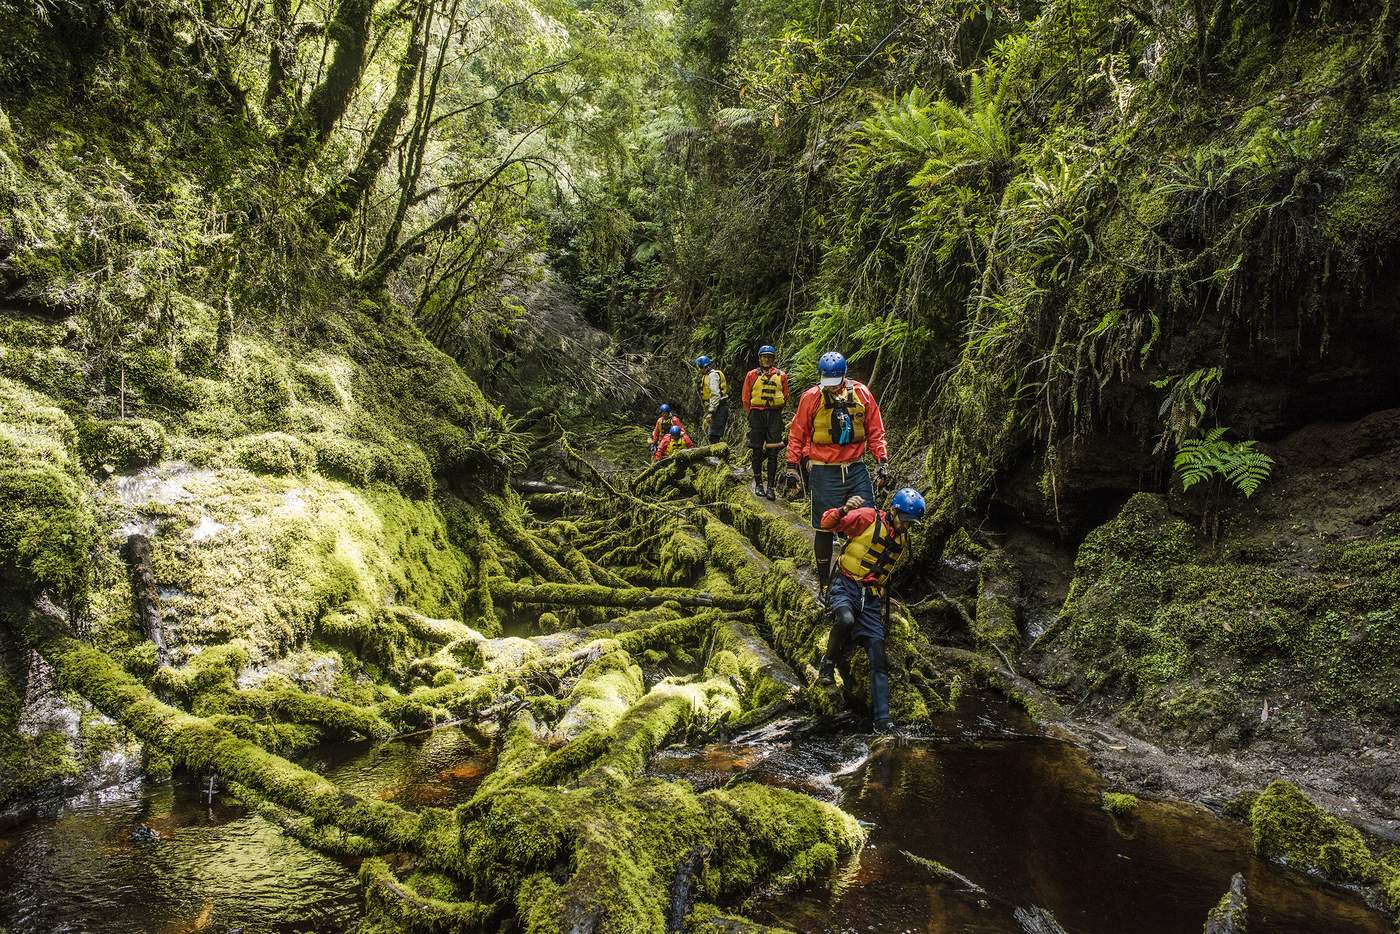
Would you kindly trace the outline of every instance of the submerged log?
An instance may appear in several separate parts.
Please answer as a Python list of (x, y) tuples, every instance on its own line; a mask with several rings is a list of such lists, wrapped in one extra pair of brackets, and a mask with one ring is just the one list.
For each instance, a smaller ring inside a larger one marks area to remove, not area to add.
[(1247, 934), (1247, 900), (1245, 892), (1245, 879), (1241, 873), (1236, 873), (1232, 878), (1228, 889), (1217, 904), (1209, 913), (1204, 926), (1204, 934)]
[(1024, 934), (1068, 934), (1049, 910), (1033, 906), (1029, 908), (1016, 908), (1013, 913), (1014, 918), (1021, 926)]
[(672, 602), (684, 607), (713, 607), (729, 610), (747, 610), (762, 607), (762, 597), (742, 594), (717, 594), (685, 588), (614, 588), (601, 585), (559, 584), (526, 585), (503, 580), (492, 580), (490, 587), (494, 599), (506, 603), (572, 606), (624, 607), (650, 607)]

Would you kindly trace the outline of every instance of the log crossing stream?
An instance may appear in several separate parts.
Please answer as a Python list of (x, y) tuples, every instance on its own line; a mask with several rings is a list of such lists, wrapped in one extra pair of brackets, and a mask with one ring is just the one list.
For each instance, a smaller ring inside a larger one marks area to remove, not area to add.
[[(358, 731), (399, 730), (396, 736), (326, 742), (290, 761), (253, 750), (197, 717), (157, 704), (115, 673), (93, 703), (143, 738), (168, 742), (187, 763), (206, 763), (224, 779), (211, 794), (193, 770), (166, 784), (132, 783), (59, 804), (47, 814), (0, 831), (0, 932), (81, 932), (355, 932), (365, 918), (364, 885), (379, 886), (379, 898), (457, 918), (453, 930), (496, 929), (509, 907), (428, 898), (410, 887), (412, 865), (451, 868), (470, 858), (508, 870), (526, 857), (514, 850), (477, 856), (495, 841), (470, 829), (477, 814), (513, 832), (541, 816), (584, 838), (572, 856), (609, 880), (615, 845), (638, 832), (616, 821), (618, 809), (644, 815), (692, 812), (701, 825), (673, 828), (704, 843), (717, 801), (740, 814), (746, 832), (772, 834), (763, 856), (776, 868), (719, 898), (721, 908), (794, 931), (1025, 932), (1049, 918), (1070, 934), (1197, 932), (1236, 872), (1247, 877), (1252, 934), (1383, 933), (1389, 923), (1353, 893), (1331, 889), (1253, 858), (1246, 829), (1191, 805), (1143, 800), (1132, 814), (1114, 818), (1100, 807), (1101, 782), (1074, 744), (1046, 733), (990, 686), (950, 692), (933, 681), (931, 662), (962, 657), (911, 640), (904, 643), (900, 702), (929, 712), (902, 740), (873, 739), (855, 717), (826, 709), (804, 686), (824, 626), (810, 603), (810, 576), (791, 561), (807, 544), (804, 526), (787, 507), (752, 498), (712, 456), (718, 449), (642, 475), (629, 489), (635, 497), (701, 469), (672, 507), (685, 518), (628, 574), (603, 555), (634, 546), (573, 541), (522, 527), (511, 531), (513, 549), (537, 571), (531, 584), (499, 579), (492, 587), (508, 629), (490, 640), (454, 621), (396, 617), (444, 665), (461, 664), (463, 675), (360, 713)], [(704, 852), (683, 841), (645, 881), (660, 906)], [(68, 684), (105, 663), (69, 638), (39, 643)], [(802, 852), (832, 852), (836, 861), (806, 885), (783, 882)], [(579, 882), (559, 911), (579, 911), (577, 930), (595, 930), (597, 892)], [(541, 632), (546, 607), (573, 613), (583, 627)], [(786, 841), (812, 812), (825, 823), (816, 844)], [(449, 817), (467, 828), (443, 855), (440, 828)], [(552, 691), (549, 701), (500, 700), (508, 691)], [(684, 929), (685, 898), (676, 917), (636, 930)], [(222, 759), (182, 737), (186, 731), (227, 751)], [(671, 569), (653, 584), (641, 584), (659, 564)]]

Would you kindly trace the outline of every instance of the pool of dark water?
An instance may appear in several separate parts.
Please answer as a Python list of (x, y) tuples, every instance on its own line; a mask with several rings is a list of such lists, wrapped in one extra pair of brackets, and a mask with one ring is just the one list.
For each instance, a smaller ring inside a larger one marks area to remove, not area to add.
[[(1099, 779), (1076, 748), (1037, 734), (1022, 716), (993, 699), (969, 696), (961, 710), (918, 737), (874, 742), (853, 723), (780, 722), (728, 743), (668, 750), (657, 757), (651, 772), (706, 788), (745, 778), (800, 790), (839, 803), (867, 825), (870, 841), (859, 857), (838, 868), (831, 890), (788, 894), (759, 893), (743, 909), (755, 918), (802, 932), (1023, 932), (1016, 910), (1048, 910), (1069, 934), (1195, 934), (1236, 871), (1247, 877), (1250, 934), (1390, 934), (1388, 923), (1351, 893), (1330, 889), (1252, 858), (1247, 829), (1188, 805), (1143, 801), (1131, 817), (1115, 818), (1101, 810)], [(68, 804), (56, 813), (0, 833), (0, 933), (88, 932), (155, 932), (159, 934), (339, 934), (356, 930), (363, 909), (353, 864), (322, 856), (282, 835), (276, 827), (219, 796), (210, 804), (193, 784), (143, 786), (139, 783)], [(347, 743), (322, 747), (301, 762), (352, 790), (412, 808), (451, 806), (466, 800), (493, 765), (489, 737), (461, 727), (447, 727), (382, 743)], [(942, 862), (986, 891), (975, 895), (935, 878), (906, 854)], [(159, 835), (151, 842), (133, 842), (132, 831), (145, 825)]]
[[(1014, 713), (973, 697), (961, 715), (946, 718), (925, 736), (866, 744), (869, 739), (799, 727), (790, 737), (772, 730), (738, 742), (664, 756), (656, 771), (709, 787), (741, 776), (801, 789), (834, 800), (864, 823), (870, 833), (865, 851), (839, 869), (831, 891), (760, 895), (745, 908), (755, 919), (805, 932), (1024, 932), (1015, 912), (1049, 911), (1068, 934), (1196, 934), (1237, 871), (1246, 876), (1250, 934), (1390, 934), (1389, 923), (1353, 893), (1336, 890), (1253, 857), (1247, 828), (1190, 805), (1142, 800), (1132, 816), (1117, 818), (1102, 810), (1100, 780), (1076, 747), (1035, 733)], [(937, 878), (909, 856), (938, 861), (985, 890), (981, 895)]]
[[(139, 782), (70, 802), (53, 814), (0, 832), (0, 931), (9, 934), (78, 934), (84, 932), (179, 934), (342, 934), (358, 927), (363, 903), (353, 864), (326, 857), (285, 836), (276, 826), (217, 794), (211, 804), (194, 782), (148, 785)], [(489, 738), (457, 726), (377, 743), (344, 743), (323, 747), (301, 762), (352, 790), (399, 803), (405, 807), (450, 806), (466, 799), (492, 764)], [(132, 839), (142, 826), (156, 832), (155, 840)]]

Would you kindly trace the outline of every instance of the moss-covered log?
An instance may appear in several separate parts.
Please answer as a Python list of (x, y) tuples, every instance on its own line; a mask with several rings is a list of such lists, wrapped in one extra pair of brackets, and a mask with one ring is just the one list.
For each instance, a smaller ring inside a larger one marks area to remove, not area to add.
[(77, 693), (142, 740), (171, 755), (176, 762), (192, 769), (218, 772), (225, 780), (245, 784), (271, 801), (307, 815), (318, 823), (335, 825), (351, 833), (406, 847), (418, 840), (418, 817), (391, 803), (364, 798), (345, 791), (333, 783), (207, 721), (155, 700), (151, 693), (104, 654), (74, 638), (36, 629), (30, 635), (33, 644), (54, 669), (62, 686)]
[(634, 607), (651, 607), (673, 602), (682, 607), (713, 607), (729, 610), (757, 609), (762, 603), (761, 598), (749, 595), (723, 595), (681, 588), (614, 588), (597, 585), (557, 584), (529, 585), (496, 579), (490, 586), (494, 599), (505, 603), (569, 606)]
[(727, 457), (729, 449), (727, 443), (721, 442), (716, 444), (682, 450), (650, 465), (630, 482), (630, 487), (634, 492), (643, 493), (659, 489), (694, 465), (703, 463), (710, 458), (723, 460)]

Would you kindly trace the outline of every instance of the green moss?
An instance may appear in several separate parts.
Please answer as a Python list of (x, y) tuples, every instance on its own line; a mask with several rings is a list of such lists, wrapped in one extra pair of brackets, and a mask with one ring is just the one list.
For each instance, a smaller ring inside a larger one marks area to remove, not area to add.
[(82, 430), (82, 450), (84, 463), (93, 470), (106, 466), (119, 470), (129, 470), (150, 465), (159, 461), (166, 451), (167, 443), (165, 430), (158, 422), (148, 419), (134, 418), (122, 420), (94, 420), (84, 423)]
[(705, 570), (706, 554), (703, 542), (692, 532), (687, 529), (677, 529), (666, 540), (661, 549), (661, 570), (666, 581), (674, 585), (684, 585), (693, 581)]
[(1138, 800), (1135, 795), (1127, 793), (1112, 792), (1104, 791), (1101, 795), (1103, 809), (1114, 816), (1128, 816), (1134, 813), (1138, 805)]
[(90, 552), (97, 544), (97, 528), (75, 452), (78, 438), (71, 420), (50, 400), (13, 381), (0, 377), (0, 573), (15, 572), (24, 585), (36, 589), (50, 587), (71, 599), (83, 595), (90, 579)]
[(1301, 871), (1318, 873), (1334, 881), (1363, 883), (1376, 880), (1379, 866), (1358, 830), (1320, 808), (1295, 786), (1279, 779), (1270, 784), (1254, 801), (1249, 811), (1255, 851), (1262, 857), (1281, 862)]
[(1038, 644), (1067, 649), (1082, 665), (1084, 688), (1116, 699), (1130, 716), (1192, 742), (1235, 741), (1244, 709), (1261, 710), (1265, 699), (1283, 690), (1319, 710), (1372, 719), (1386, 717), (1400, 662), (1387, 648), (1400, 634), (1400, 616), (1393, 609), (1400, 581), (1395, 570), (1396, 540), (1386, 534), (1333, 547), (1315, 571), (1301, 575), (1282, 565), (1251, 541), (1226, 538), (1216, 550), (1168, 512), (1162, 499), (1140, 493), (1112, 520), (1089, 534), (1079, 551), (1074, 579), (1057, 628)]

